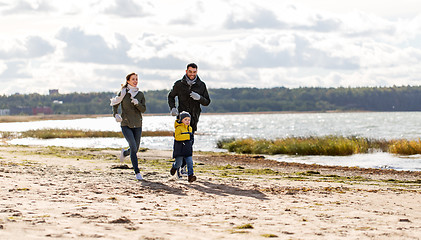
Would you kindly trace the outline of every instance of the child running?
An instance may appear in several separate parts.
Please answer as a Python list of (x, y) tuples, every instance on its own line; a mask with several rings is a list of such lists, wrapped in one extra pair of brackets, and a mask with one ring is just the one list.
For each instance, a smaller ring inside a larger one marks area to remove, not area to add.
[(170, 175), (174, 175), (179, 167), (182, 165), (183, 160), (185, 160), (187, 164), (188, 182), (192, 182), (196, 180), (196, 176), (194, 176), (192, 155), (193, 151), (193, 138), (192, 127), (190, 126), (191, 116), (188, 112), (184, 111), (179, 114), (179, 119), (175, 121), (174, 127), (175, 127), (174, 137), (173, 158), (175, 158), (175, 162), (174, 162), (170, 171)]

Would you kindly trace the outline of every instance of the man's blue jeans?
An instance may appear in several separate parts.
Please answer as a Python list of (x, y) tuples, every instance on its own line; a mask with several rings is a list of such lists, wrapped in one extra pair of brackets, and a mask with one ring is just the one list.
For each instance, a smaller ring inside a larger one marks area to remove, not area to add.
[(122, 132), (129, 145), (129, 149), (128, 149), (124, 151), (124, 156), (126, 156), (130, 155), (130, 157), (135, 173), (136, 174), (140, 172), (139, 168), (138, 167), (138, 162), (137, 153), (140, 146), (140, 142), (142, 130), (142, 128), (130, 128), (127, 126), (121, 126)]
[(177, 169), (182, 166), (183, 160), (184, 159), (186, 161), (188, 173), (189, 177), (190, 175), (194, 175), (193, 168), (193, 163), (192, 156), (186, 157), (180, 156), (175, 158), (175, 162), (173, 164), (173, 168)]

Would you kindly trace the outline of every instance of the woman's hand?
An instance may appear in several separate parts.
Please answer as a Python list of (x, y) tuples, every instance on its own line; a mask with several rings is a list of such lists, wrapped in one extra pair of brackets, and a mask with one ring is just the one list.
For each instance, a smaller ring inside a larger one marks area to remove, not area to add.
[(120, 115), (119, 114), (115, 114), (115, 118), (116, 122), (122, 122), (122, 119)]
[(134, 105), (138, 105), (139, 103), (137, 99), (132, 99), (131, 101)]

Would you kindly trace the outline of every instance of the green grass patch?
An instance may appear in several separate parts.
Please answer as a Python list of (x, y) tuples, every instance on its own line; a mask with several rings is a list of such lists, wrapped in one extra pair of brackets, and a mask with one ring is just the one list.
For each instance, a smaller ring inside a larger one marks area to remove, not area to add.
[(260, 236), (267, 238), (277, 238), (278, 236), (279, 235), (271, 234), (263, 234)]
[(271, 169), (266, 168), (264, 169), (246, 169), (238, 171), (236, 171), (242, 173), (240, 174), (255, 175), (280, 175), (281, 173), (277, 171), (275, 171)]
[(201, 165), (195, 165), (195, 171), (198, 172), (209, 172), (209, 171), (213, 172), (221, 177), (227, 178), (228, 177), (237, 177), (241, 175), (253, 175), (255, 176), (260, 175), (264, 175), (269, 176), (274, 175), (276, 176), (283, 175), (283, 173), (267, 168), (257, 169), (245, 168), (241, 166), (233, 166), (229, 164), (228, 165), (220, 166), (213, 166), (209, 165), (205, 166)]
[(421, 184), (421, 179), (413, 180), (405, 180), (405, 181), (394, 179), (389, 179), (385, 180), (381, 180), (384, 182), (393, 183), (398, 183), (413, 184)]
[(245, 224), (243, 225), (238, 226), (235, 228), (240, 229), (253, 229), (254, 227), (250, 224)]
[(28, 154), (48, 155), (55, 156), (62, 158), (74, 158), (88, 160), (95, 159), (112, 160), (116, 160), (117, 158), (115, 154), (104, 153), (103, 154), (102, 149), (90, 148), (75, 148), (56, 146), (49, 146), (39, 150), (34, 151), (36, 152), (28, 152)]
[[(149, 159), (147, 160), (143, 159), (139, 159), (139, 165), (147, 165), (152, 167), (157, 170), (160, 170), (165, 172), (169, 171), (171, 167), (173, 162), (174, 162), (173, 159)], [(196, 172), (196, 169), (195, 170)]]
[(310, 176), (315, 175), (320, 175), (320, 172), (316, 171), (314, 171), (310, 170), (310, 171), (303, 172), (301, 173), (297, 173), (300, 175)]

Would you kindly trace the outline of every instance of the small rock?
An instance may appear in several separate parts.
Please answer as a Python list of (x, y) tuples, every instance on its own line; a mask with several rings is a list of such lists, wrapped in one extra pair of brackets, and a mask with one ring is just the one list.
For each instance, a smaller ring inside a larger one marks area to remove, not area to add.
[(128, 165), (124, 164), (122, 165), (115, 165), (111, 166), (111, 169), (131, 169)]
[(120, 219), (113, 220), (108, 223), (111, 223), (118, 224), (131, 223), (131, 221), (127, 218), (123, 216), (124, 217), (118, 218)]

